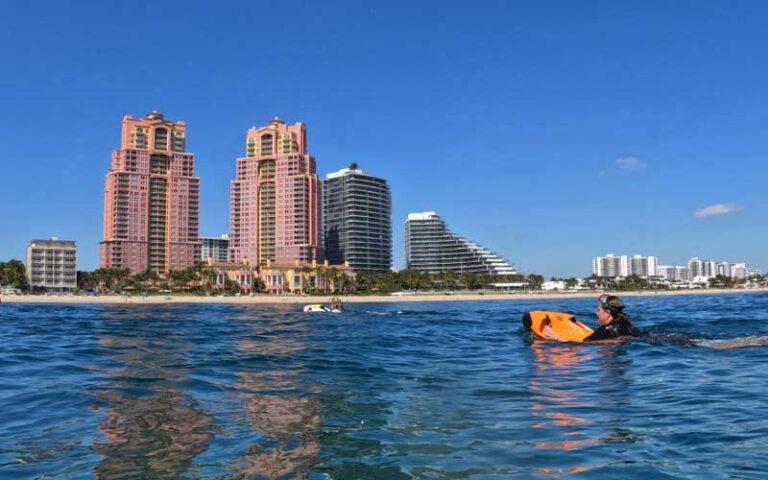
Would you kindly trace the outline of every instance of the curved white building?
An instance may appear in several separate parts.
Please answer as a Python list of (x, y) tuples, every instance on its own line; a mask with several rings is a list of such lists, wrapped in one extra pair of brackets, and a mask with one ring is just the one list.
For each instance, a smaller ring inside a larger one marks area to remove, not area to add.
[(517, 273), (513, 266), (500, 256), (472, 241), (452, 233), (443, 220), (436, 212), (410, 213), (405, 224), (406, 264), (408, 269), (437, 273), (442, 272), (469, 273), (487, 275), (512, 275)]

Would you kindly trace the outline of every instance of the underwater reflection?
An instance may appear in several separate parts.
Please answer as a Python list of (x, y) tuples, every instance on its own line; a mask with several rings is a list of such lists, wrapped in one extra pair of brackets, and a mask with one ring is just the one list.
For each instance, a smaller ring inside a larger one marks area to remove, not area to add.
[(535, 357), (533, 375), (529, 384), (529, 389), (533, 394), (534, 402), (531, 406), (534, 417), (546, 419), (533, 424), (533, 428), (544, 428), (551, 424), (561, 427), (571, 427), (584, 425), (590, 423), (585, 419), (575, 415), (565, 410), (581, 406), (592, 406), (589, 402), (580, 401), (576, 396), (577, 389), (572, 388), (574, 381), (578, 381), (578, 370), (581, 363), (586, 362), (592, 358), (589, 352), (573, 344), (554, 344), (550, 342), (534, 342), (531, 347)]
[(188, 378), (185, 370), (176, 366), (188, 346), (139, 338), (125, 338), (116, 335), (102, 338), (98, 342), (125, 366), (107, 373), (113, 377), (106, 387), (94, 392), (95, 396), (108, 405), (103, 411), (104, 419), (97, 425), (105, 439), (94, 441), (95, 450), (104, 458), (95, 468), (95, 476), (100, 479), (145, 478), (177, 478), (189, 469), (195, 457), (206, 450), (212, 438), (213, 417), (201, 409), (196, 400), (187, 395), (176, 385)]
[[(535, 449), (575, 451), (605, 444), (636, 441), (631, 431), (623, 427), (627, 420), (614, 413), (614, 408), (607, 410), (599, 408), (598, 399), (592, 398), (595, 384), (600, 395), (599, 405), (624, 406), (629, 401), (628, 388), (631, 383), (625, 374), (631, 363), (622, 345), (590, 345), (533, 341), (530, 348), (535, 358), (529, 385), (533, 401), (530, 407), (532, 416), (537, 419), (531, 426), (541, 431), (546, 440), (534, 442)], [(536, 470), (536, 474), (547, 475), (577, 474), (600, 468), (604, 464), (584, 464), (565, 468), (540, 467)], [(602, 418), (595, 419), (595, 411)], [(596, 370), (594, 360), (598, 360)]]
[(318, 386), (304, 384), (300, 378), (301, 365), (291, 360), (291, 356), (306, 348), (299, 339), (302, 335), (296, 332), (295, 328), (306, 328), (302, 324), (292, 325), (292, 329), (275, 328), (275, 322), (287, 321), (274, 318), (263, 324), (253, 326), (253, 337), (239, 341), (236, 345), (239, 351), (249, 354), (269, 355), (271, 364), (287, 365), (285, 369), (272, 368), (237, 372), (236, 388), (245, 401), (245, 412), (252, 427), (263, 435), (263, 439), (249, 447), (243, 459), (244, 466), (238, 467), (236, 478), (266, 477), (272, 479), (291, 475), (291, 478), (306, 479), (318, 459), (320, 448), (318, 436), (322, 421), (319, 402), (314, 396), (320, 391)]

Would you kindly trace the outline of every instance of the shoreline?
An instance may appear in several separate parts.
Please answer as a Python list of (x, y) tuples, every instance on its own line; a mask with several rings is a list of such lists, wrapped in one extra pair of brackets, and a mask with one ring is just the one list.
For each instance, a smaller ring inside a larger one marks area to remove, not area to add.
[(337, 296), (345, 303), (384, 303), (484, 301), (547, 300), (585, 298), (593, 298), (602, 293), (615, 294), (622, 297), (640, 297), (694, 295), (711, 295), (768, 292), (768, 287), (747, 289), (704, 289), (668, 291), (606, 292), (601, 291), (556, 293), (552, 292), (490, 293), (483, 294), (471, 293), (439, 293), (359, 296), (355, 295), (334, 295), (312, 296), (290, 295), (281, 296), (265, 295), (220, 297), (216, 296), (194, 296), (180, 295), (167, 297), (163, 296), (137, 296), (127, 297), (119, 295), (87, 296), (53, 295), (0, 295), (0, 302), (5, 303), (85, 304), (258, 304), (306, 304), (327, 303), (332, 296)]

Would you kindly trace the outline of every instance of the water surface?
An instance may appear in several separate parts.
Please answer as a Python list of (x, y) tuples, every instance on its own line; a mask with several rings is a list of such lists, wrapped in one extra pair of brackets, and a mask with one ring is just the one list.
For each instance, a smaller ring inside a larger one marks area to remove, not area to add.
[[(768, 478), (768, 402), (765, 371), (768, 349), (768, 294), (625, 298), (635, 323), (670, 341), (580, 345), (530, 341), (520, 330), (522, 313), (537, 308), (571, 311), (594, 325), (594, 299), (491, 302), (350, 304), (344, 314), (304, 314), (298, 305), (0, 305), (0, 473), (1, 479), (250, 479), (303, 478), (308, 479), (709, 478)], [(679, 341), (680, 334), (697, 342)]]

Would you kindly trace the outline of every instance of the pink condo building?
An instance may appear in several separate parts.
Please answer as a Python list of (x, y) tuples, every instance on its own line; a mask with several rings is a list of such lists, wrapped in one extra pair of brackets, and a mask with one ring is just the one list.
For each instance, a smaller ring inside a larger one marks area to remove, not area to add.
[(184, 269), (198, 262), (200, 254), (199, 227), (199, 177), (194, 176), (194, 155), (186, 151), (186, 126), (183, 121), (173, 122), (165, 119), (161, 113), (153, 111), (139, 120), (128, 115), (123, 118), (121, 147), (112, 153), (111, 166), (105, 178), (103, 240), (100, 244), (100, 267), (127, 268), (134, 274), (149, 269), (158, 273)]
[(230, 212), (230, 261), (241, 263), (246, 262), (252, 265), (285, 264), (320, 262), (324, 261), (324, 251), (321, 245), (321, 183), (316, 173), (316, 160), (307, 153), (306, 130), (303, 122), (290, 125), (276, 118), (263, 127), (253, 127), (248, 130), (246, 141), (246, 157), (236, 159), (236, 178), (231, 183)]

